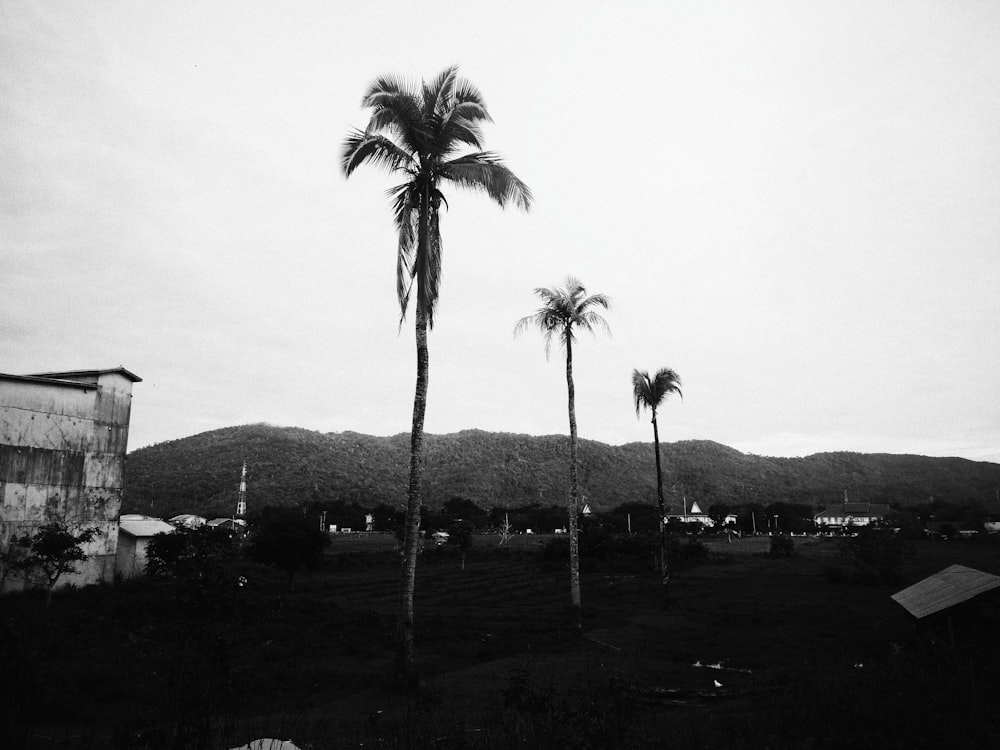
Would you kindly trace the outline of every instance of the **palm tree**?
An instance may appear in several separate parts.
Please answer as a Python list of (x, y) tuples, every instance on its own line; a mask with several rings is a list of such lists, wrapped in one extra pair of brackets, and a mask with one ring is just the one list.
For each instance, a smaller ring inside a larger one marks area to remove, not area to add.
[(652, 412), (657, 481), (657, 494), (659, 511), (660, 555), (663, 602), (665, 607), (669, 606), (669, 568), (666, 550), (666, 529), (664, 521), (665, 513), (661, 464), (657, 418), (657, 409), (669, 394), (674, 393), (682, 397), (680, 377), (672, 369), (662, 368), (651, 378), (648, 373), (635, 369), (632, 375), (633, 395), (637, 419), (644, 407)]
[(402, 176), (402, 182), (389, 190), (398, 237), (396, 283), (402, 325), (414, 286), (416, 291), (415, 329), (416, 333), (417, 370), (412, 422), (409, 480), (397, 620), (396, 677), (410, 687), (417, 682), (414, 645), (413, 608), (418, 535), (420, 520), (423, 458), (422, 447), (429, 367), (427, 340), (438, 298), (441, 272), (440, 206), (448, 206), (441, 189), (443, 182), (486, 194), (502, 207), (513, 204), (527, 211), (533, 199), (529, 188), (507, 168), (497, 154), (483, 150), (482, 123), (492, 121), (482, 95), (473, 85), (458, 76), (457, 66), (449, 67), (431, 81), (415, 85), (392, 75), (375, 79), (362, 99), (362, 107), (372, 110), (367, 128), (350, 132), (344, 143), (341, 166), (346, 178), (365, 162)]
[(610, 332), (607, 322), (594, 308), (610, 309), (610, 298), (601, 294), (587, 295), (586, 289), (580, 281), (572, 277), (567, 277), (564, 288), (536, 288), (535, 293), (542, 301), (542, 305), (534, 314), (521, 319), (515, 326), (515, 336), (530, 327), (539, 328), (544, 338), (546, 357), (550, 355), (552, 339), (556, 336), (565, 350), (570, 432), (570, 496), (568, 510), (570, 554), (570, 589), (574, 626), (582, 629), (582, 610), (579, 575), (579, 554), (577, 526), (577, 511), (579, 503), (578, 478), (578, 445), (575, 409), (575, 392), (572, 367), (572, 350), (577, 328), (593, 332), (599, 327)]

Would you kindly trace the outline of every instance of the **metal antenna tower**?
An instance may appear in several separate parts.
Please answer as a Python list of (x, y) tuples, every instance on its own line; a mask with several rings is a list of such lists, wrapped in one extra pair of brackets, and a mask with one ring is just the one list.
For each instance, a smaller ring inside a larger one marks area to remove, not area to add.
[(236, 517), (241, 518), (246, 515), (246, 492), (247, 488), (246, 481), (246, 460), (243, 463), (236, 510)]

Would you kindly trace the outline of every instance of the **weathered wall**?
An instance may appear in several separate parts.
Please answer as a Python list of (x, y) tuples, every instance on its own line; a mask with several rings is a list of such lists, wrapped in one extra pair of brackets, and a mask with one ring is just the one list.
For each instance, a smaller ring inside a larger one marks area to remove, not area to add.
[[(42, 524), (59, 521), (74, 529), (97, 527), (101, 533), (85, 550), (89, 560), (78, 565), (78, 573), (65, 575), (58, 585), (79, 585), (113, 580), (133, 381), (116, 370), (75, 377), (76, 382), (47, 382), (43, 379), (0, 377), (0, 549), (6, 550), (12, 538), (31, 533)], [(6, 589), (20, 587), (20, 581), (7, 581)]]
[(140, 540), (126, 533), (119, 533), (116, 556), (116, 570), (121, 577), (126, 580), (143, 575), (145, 568), (145, 546), (140, 550), (139, 544)]

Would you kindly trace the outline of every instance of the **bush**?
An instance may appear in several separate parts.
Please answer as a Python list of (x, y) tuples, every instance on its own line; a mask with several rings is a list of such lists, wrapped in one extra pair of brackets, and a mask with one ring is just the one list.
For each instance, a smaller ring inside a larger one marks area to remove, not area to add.
[[(602, 527), (592, 526), (581, 533), (579, 538), (581, 570), (588, 572), (609, 571), (624, 572), (649, 571), (659, 550), (659, 538), (657, 534), (621, 534)], [(569, 559), (569, 540), (567, 536), (558, 536), (545, 543), (540, 557), (546, 565), (566, 565)], [(693, 544), (677, 545), (677, 551), (669, 553), (689, 560), (699, 557), (699, 547), (707, 557), (708, 549), (693, 539)]]
[(829, 566), (824, 569), (823, 573), (828, 583), (835, 584), (840, 584), (845, 583), (848, 579), (846, 571), (840, 566), (835, 565), (833, 566)]
[(775, 535), (770, 538), (770, 542), (769, 557), (784, 558), (791, 557), (794, 553), (794, 541), (790, 536), (780, 535)]
[(312, 521), (293, 509), (267, 507), (252, 529), (247, 555), (250, 559), (276, 568), (286, 573), (289, 590), (293, 588), (295, 575), (302, 570), (316, 568), (322, 563), (324, 548), (330, 544), (329, 536), (318, 529)]
[(682, 563), (694, 564), (706, 561), (709, 557), (710, 553), (708, 548), (699, 539), (693, 538), (688, 538), (684, 543), (677, 543), (672, 540), (668, 548), (668, 558), (673, 564)]
[(881, 529), (865, 528), (855, 536), (842, 539), (837, 544), (839, 555), (853, 568), (855, 581), (861, 583), (897, 584), (901, 577), (903, 564), (914, 556), (913, 549), (898, 535), (892, 529)]
[(548, 541), (543, 547), (541, 555), (543, 562), (553, 564), (568, 564), (569, 558), (569, 540), (567, 536), (558, 536)]
[(228, 531), (206, 526), (195, 529), (181, 526), (169, 534), (159, 533), (150, 540), (147, 550), (147, 574), (151, 577), (166, 578), (200, 587), (222, 584), (228, 577), (227, 568), (235, 559), (235, 542)]

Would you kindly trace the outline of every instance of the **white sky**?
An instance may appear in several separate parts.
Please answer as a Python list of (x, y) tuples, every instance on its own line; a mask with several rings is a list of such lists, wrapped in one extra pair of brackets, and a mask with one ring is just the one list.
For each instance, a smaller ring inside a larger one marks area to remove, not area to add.
[(825, 450), (918, 453), (1000, 461), (1000, 4), (994, 0), (879, 2), (379, 2), (0, 2), (0, 371), (15, 373), (125, 366), (145, 379), (134, 390), (130, 448), (257, 420), (318, 430), (392, 434), (409, 430), (415, 366), (411, 317), (400, 334), (394, 284), (395, 242), (386, 190), (394, 179), (371, 169), (343, 179), (338, 158), (346, 131), (367, 121), (359, 100), (372, 78), (386, 72), (429, 78), (453, 62), (483, 91), (495, 121), (486, 138), (536, 194), (533, 212), (502, 211), (482, 196), (451, 192), (444, 222), (444, 280), (432, 347), (427, 432), (444, 433), (467, 428), (545, 434), (567, 432), (564, 371), (557, 356), (546, 362), (540, 336), (511, 337), (515, 321), (535, 310), (534, 287), (556, 285), (570, 274), (613, 298), (612, 337), (583, 338), (574, 353), (580, 436), (612, 443), (652, 440), (647, 417), (637, 421), (631, 403), (630, 371), (671, 366), (682, 376), (685, 396), (661, 410), (662, 439), (709, 439), (764, 455), (802, 455)]

